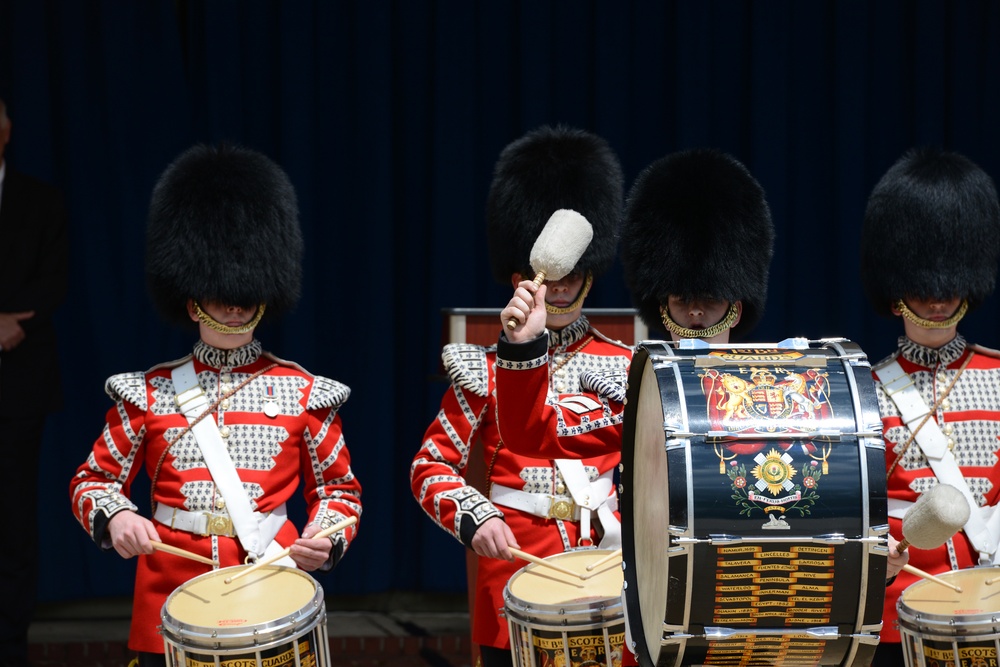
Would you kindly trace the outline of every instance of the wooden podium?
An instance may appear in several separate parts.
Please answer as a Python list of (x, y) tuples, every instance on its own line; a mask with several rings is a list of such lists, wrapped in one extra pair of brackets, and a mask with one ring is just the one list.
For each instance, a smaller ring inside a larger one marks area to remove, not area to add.
[[(451, 343), (466, 343), (489, 346), (497, 342), (502, 328), (499, 309), (471, 309), (449, 308), (443, 310), (442, 346)], [(609, 338), (616, 339), (628, 345), (633, 345), (648, 338), (648, 329), (633, 309), (585, 309), (583, 311), (593, 327)], [(478, 440), (472, 445), (465, 477), (468, 484), (485, 493), (486, 483), (484, 457), (479, 452), (483, 446)], [(470, 625), (470, 635), (474, 607), (477, 566), (477, 555), (469, 549), (467, 553), (467, 582)], [(472, 666), (478, 667), (479, 647), (474, 642), (470, 642), (472, 649)]]

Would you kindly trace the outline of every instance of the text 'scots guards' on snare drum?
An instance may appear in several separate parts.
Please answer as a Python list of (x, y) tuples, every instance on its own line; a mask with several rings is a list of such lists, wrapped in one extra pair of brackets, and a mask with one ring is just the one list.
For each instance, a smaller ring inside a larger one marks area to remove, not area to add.
[(625, 634), (621, 598), (622, 578), (621, 559), (611, 557), (611, 550), (584, 548), (549, 556), (543, 560), (580, 576), (576, 576), (537, 564), (531, 564), (521, 569), (510, 578), (504, 590), (504, 608), (510, 632), (512, 654), (516, 667), (590, 666), (621, 667)]
[(322, 588), (310, 575), (296, 569), (269, 565), (225, 585), (225, 580), (248, 566), (238, 566), (215, 570), (190, 580), (178, 588), (166, 600), (161, 615), (163, 636), (168, 667), (200, 667), (219, 664), (246, 667), (330, 667), (329, 648)]
[(905, 588), (897, 603), (900, 632), (906, 664), (912, 667), (929, 667), (948, 665), (968, 667), (991, 667), (999, 664), (1000, 656), (1000, 567), (983, 567), (942, 573), (937, 576), (962, 588), (959, 593), (931, 581), (922, 580)]
[(631, 366), (623, 432), (621, 491), (626, 621), (641, 666), (730, 665), (736, 657), (751, 653), (760, 665), (869, 665), (880, 631), (886, 567), (886, 493), (884, 455), (876, 397), (867, 358), (856, 345), (844, 340), (809, 341), (793, 339), (778, 345), (700, 347), (648, 341), (638, 347)]

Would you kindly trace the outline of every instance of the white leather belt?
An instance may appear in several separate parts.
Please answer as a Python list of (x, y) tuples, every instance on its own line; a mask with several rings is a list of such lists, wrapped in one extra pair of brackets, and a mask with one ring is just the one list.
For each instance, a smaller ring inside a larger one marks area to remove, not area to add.
[(490, 499), (494, 504), (519, 510), (541, 518), (580, 521), (580, 508), (570, 496), (562, 496), (540, 493), (533, 493), (493, 483), (491, 490)]
[[(236, 532), (228, 513), (223, 512), (217, 513), (202, 511), (188, 511), (159, 504), (153, 516), (156, 521), (173, 529), (188, 532), (202, 536), (216, 535), (221, 536), (236, 537)], [(283, 503), (280, 507), (269, 513), (254, 512), (259, 524), (262, 536), (271, 541), (287, 518), (286, 513), (286, 507)]]

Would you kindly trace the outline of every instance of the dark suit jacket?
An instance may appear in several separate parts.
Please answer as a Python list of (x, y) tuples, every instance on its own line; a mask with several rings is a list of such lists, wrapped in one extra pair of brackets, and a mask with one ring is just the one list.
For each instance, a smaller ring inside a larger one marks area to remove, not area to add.
[(69, 268), (67, 220), (61, 195), (54, 187), (12, 170), (8, 162), (0, 202), (0, 312), (36, 311), (34, 317), (21, 323), (26, 335), (25, 339), (16, 349), (0, 351), (0, 416), (45, 414), (61, 407), (61, 389), (58, 351), (52, 314), (66, 296)]

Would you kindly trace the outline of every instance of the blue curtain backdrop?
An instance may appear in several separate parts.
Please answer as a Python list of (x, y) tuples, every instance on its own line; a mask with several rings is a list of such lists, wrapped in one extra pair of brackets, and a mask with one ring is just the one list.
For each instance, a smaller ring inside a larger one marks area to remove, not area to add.
[[(49, 421), (42, 478), (43, 602), (131, 593), (133, 564), (100, 552), (70, 517), (67, 483), (98, 435), (110, 402), (101, 390), (106, 377), (182, 356), (190, 350), (190, 336), (163, 326), (152, 311), (143, 287), (143, 228), (149, 194), (158, 174), (180, 151), (195, 142), (234, 141), (266, 152), (286, 168), (298, 191), (307, 246), (303, 297), (296, 313), (260, 333), (268, 349), (351, 386), (354, 394), (341, 412), (366, 508), (360, 537), (336, 572), (320, 577), (330, 596), (402, 591), (459, 592), (465, 589), (463, 548), (424, 517), (408, 490), (408, 466), (446, 386), (437, 376), (443, 307), (501, 307), (510, 290), (492, 283), (485, 260), (484, 205), (493, 163), (504, 144), (542, 123), (565, 123), (598, 132), (619, 152), (629, 184), (644, 166), (674, 149), (718, 147), (743, 160), (766, 189), (778, 233), (767, 310), (754, 339), (841, 336), (856, 340), (874, 361), (890, 351), (902, 326), (873, 316), (859, 285), (857, 241), (866, 197), (881, 174), (910, 146), (932, 143), (963, 152), (1000, 178), (1000, 4), (986, 0), (689, 1), (257, 0), (0, 0), (0, 88), (15, 126), (7, 157), (18, 169), (53, 182), (65, 192), (71, 215), (73, 286), (59, 317), (67, 406)], [(970, 340), (1000, 347), (994, 300), (961, 324)], [(596, 286), (588, 307), (629, 306), (618, 266)]]

